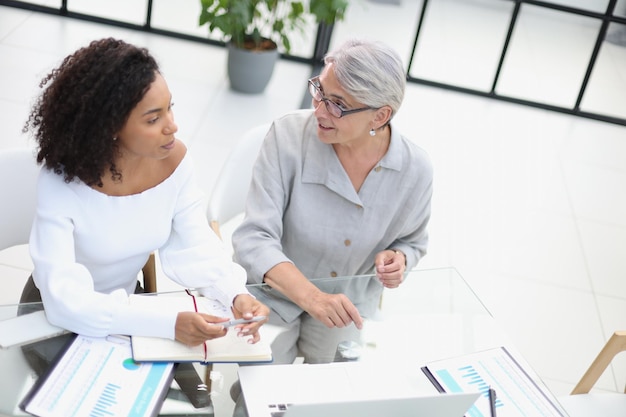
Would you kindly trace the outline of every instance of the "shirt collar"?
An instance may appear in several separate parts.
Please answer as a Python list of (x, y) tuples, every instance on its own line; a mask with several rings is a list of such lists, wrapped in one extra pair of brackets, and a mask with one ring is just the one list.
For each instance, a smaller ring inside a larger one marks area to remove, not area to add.
[[(305, 129), (305, 139), (303, 145), (303, 157), (302, 180), (305, 183), (323, 184), (330, 189), (358, 204), (362, 204), (338, 158), (332, 146), (321, 142), (317, 136), (317, 122), (313, 113)], [(384, 169), (391, 169), (399, 172), (402, 167), (402, 138), (391, 123), (391, 141), (387, 152), (378, 164)]]

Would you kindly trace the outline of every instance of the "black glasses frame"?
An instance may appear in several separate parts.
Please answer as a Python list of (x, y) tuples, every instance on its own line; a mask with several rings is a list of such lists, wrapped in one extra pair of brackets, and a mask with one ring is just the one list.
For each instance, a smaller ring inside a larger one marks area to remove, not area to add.
[(309, 88), (309, 92), (313, 99), (318, 102), (324, 102), (327, 110), (331, 115), (337, 118), (340, 118), (347, 115), (364, 111), (369, 110), (374, 110), (377, 108), (370, 107), (366, 107), (348, 110), (344, 109), (338, 104), (328, 98), (324, 97), (321, 90), (321, 86), (319, 82), (319, 77), (315, 77), (308, 80)]

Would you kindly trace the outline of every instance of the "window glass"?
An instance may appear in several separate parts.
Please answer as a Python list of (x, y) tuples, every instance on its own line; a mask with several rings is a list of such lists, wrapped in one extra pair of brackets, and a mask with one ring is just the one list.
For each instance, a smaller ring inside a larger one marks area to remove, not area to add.
[(541, 103), (571, 108), (575, 105), (597, 39), (601, 24), (600, 20), (533, 6), (525, 4), (521, 7), (520, 12), (496, 91), (499, 94)]

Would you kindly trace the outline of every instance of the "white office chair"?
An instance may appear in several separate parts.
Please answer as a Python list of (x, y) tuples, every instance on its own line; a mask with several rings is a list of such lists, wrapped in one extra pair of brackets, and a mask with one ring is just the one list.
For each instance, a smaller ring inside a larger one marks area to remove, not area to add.
[[(243, 213), (252, 175), (252, 169), (266, 134), (270, 127), (269, 123), (254, 127), (246, 132), (229, 155), (222, 167), (209, 199), (207, 210), (207, 217), (213, 230), (230, 247), (230, 234), (225, 234), (222, 226), (229, 222), (236, 222), (236, 218)], [(234, 231), (234, 226), (230, 232)]]
[[(20, 246), (28, 243), (32, 221), (34, 217), (36, 204), (36, 185), (39, 169), (35, 159), (34, 150), (28, 148), (0, 149), (0, 175), (2, 179), (0, 186), (0, 195), (3, 202), (0, 206), (0, 251), (4, 251), (10, 248), (15, 248), (14, 251), (5, 253), (2, 255), (16, 259), (24, 259), (24, 267), (28, 269), (27, 252), (22, 257)], [(17, 302), (22, 288), (28, 277), (28, 273), (16, 270), (16, 274), (11, 274), (14, 278), (4, 281), (3, 302)], [(19, 253), (16, 258), (14, 256)]]
[(33, 150), (26, 148), (18, 149), (7, 149), (0, 151), (0, 177), (2, 181), (0, 188), (0, 194), (4, 203), (0, 205), (0, 216), (3, 220), (0, 236), (0, 250), (28, 243), (32, 221), (34, 217), (36, 204), (36, 184), (40, 166), (36, 164)]
[[(269, 123), (254, 127), (247, 131), (230, 153), (221, 169), (209, 198), (206, 215), (212, 229), (233, 253), (231, 235), (238, 223), (239, 217), (244, 213), (246, 200), (252, 176), (252, 170), (261, 146), (270, 126)], [(207, 389), (211, 392), (211, 373), (214, 366), (209, 364), (206, 368), (205, 380), (207, 385)], [(226, 223), (228, 227), (223, 227)]]
[[(16, 149), (5, 149), (0, 151), (0, 177), (2, 181), (0, 188), (0, 193), (2, 200), (0, 207), (0, 217), (2, 221), (2, 226), (0, 232), (0, 251), (28, 243), (31, 225), (35, 213), (36, 195), (35, 189), (39, 168), (35, 162), (35, 157), (31, 149), (23, 148)], [(8, 408), (0, 408), (0, 413), (5, 414), (19, 413), (18, 404), (19, 400), (31, 383), (30, 368), (20, 349), (8, 349), (1, 352), (0, 361), (7, 375), (23, 375), (25, 379), (3, 378), (0, 382), (0, 395), (3, 399), (0, 403)], [(24, 284), (18, 283), (17, 288)]]
[(595, 384), (617, 354), (626, 350), (626, 331), (616, 331), (610, 338), (580, 380), (569, 396), (560, 397), (559, 400), (571, 417), (593, 417), (597, 416), (608, 417), (621, 417), (626, 416), (626, 387), (623, 393), (601, 393), (591, 392)]

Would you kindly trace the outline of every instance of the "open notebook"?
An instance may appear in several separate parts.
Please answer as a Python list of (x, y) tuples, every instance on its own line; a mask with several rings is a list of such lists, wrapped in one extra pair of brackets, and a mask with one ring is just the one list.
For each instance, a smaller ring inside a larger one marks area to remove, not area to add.
[[(209, 340), (201, 345), (191, 347), (177, 341), (163, 338), (132, 336), (132, 347), (133, 359), (138, 362), (205, 362), (209, 363), (224, 362), (269, 362), (273, 359), (270, 346), (264, 339), (254, 344), (248, 343), (249, 337), (241, 337), (237, 335), (237, 329), (230, 327), (225, 337)], [(144, 306), (150, 309), (181, 311), (196, 311), (221, 317), (234, 317), (230, 311), (217, 301), (194, 295), (191, 293), (177, 292), (173, 293), (144, 295), (131, 295), (130, 300), (131, 304)]]

